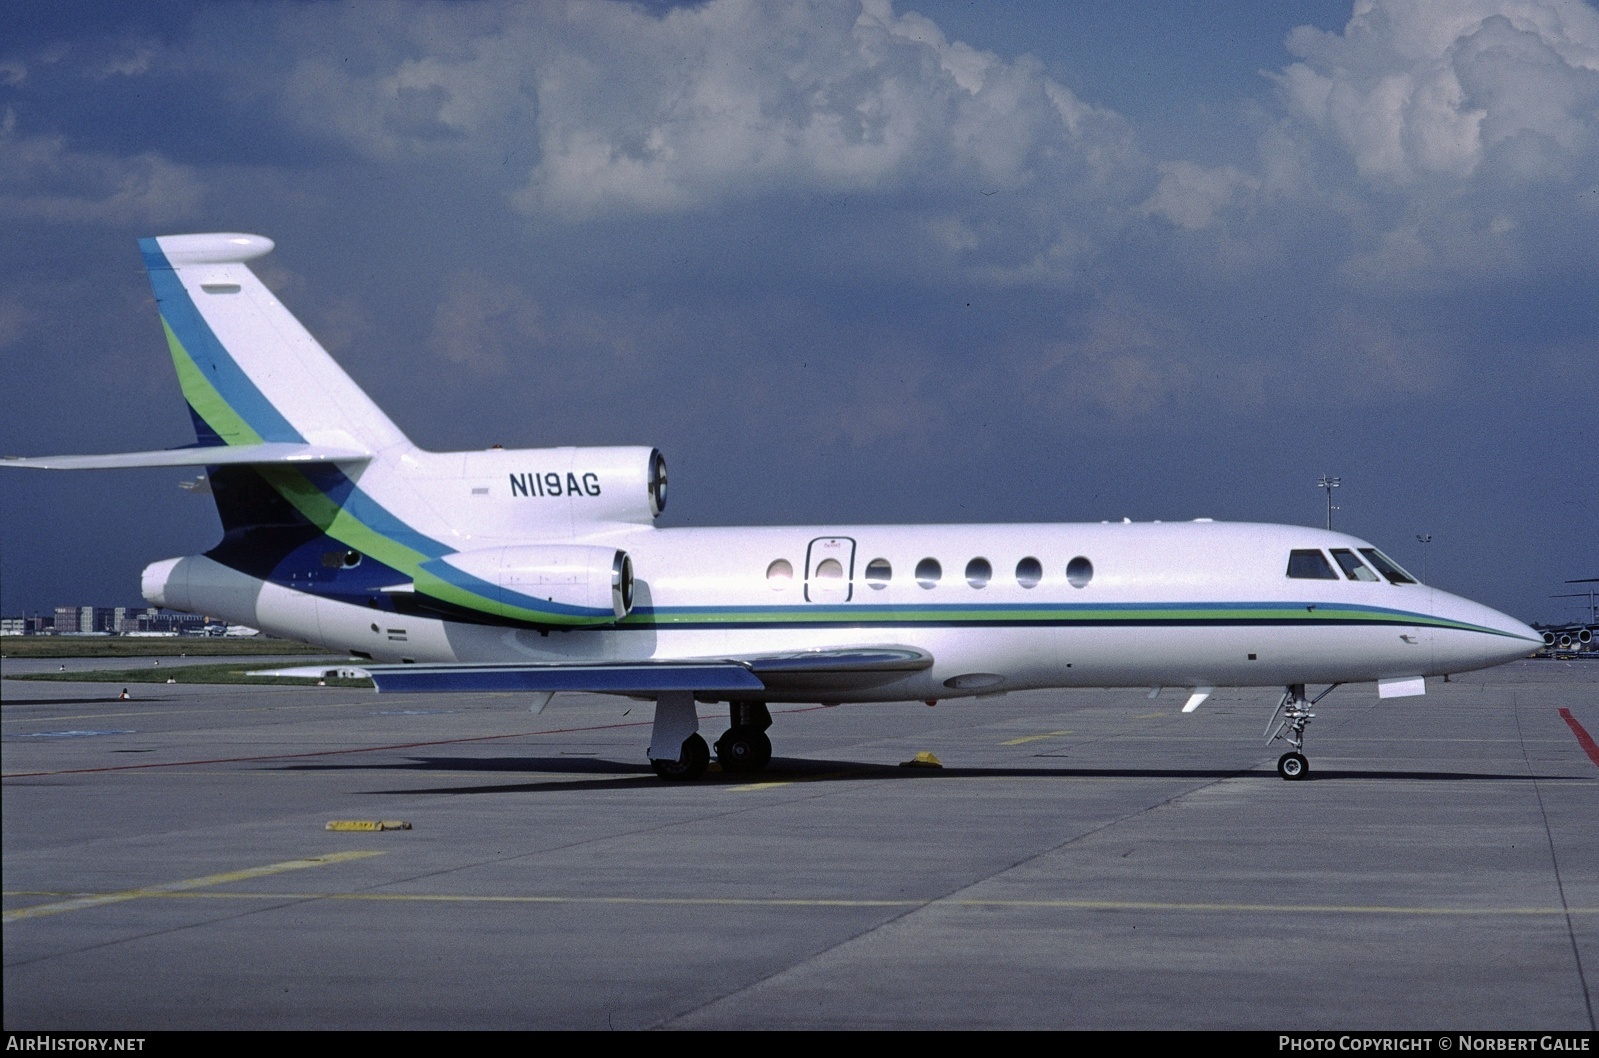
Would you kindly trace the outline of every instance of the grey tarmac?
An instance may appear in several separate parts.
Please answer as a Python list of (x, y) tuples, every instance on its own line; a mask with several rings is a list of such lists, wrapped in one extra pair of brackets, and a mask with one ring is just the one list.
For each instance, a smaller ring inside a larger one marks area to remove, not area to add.
[[(536, 717), (514, 696), (385, 695), (330, 688), (138, 685), (124, 702), (110, 684), (3, 681), (4, 1027), (9, 1030), (310, 1029), (1201, 1028), (1593, 1031), (1599, 975), (1599, 766), (1578, 734), (1599, 737), (1599, 662), (1528, 661), (1429, 683), (1425, 697), (1377, 701), (1374, 686), (1341, 687), (1318, 705), (1308, 736), (1309, 780), (1282, 782), (1261, 734), (1279, 691), (1221, 689), (1193, 715), (1179, 713), (1187, 690), (1030, 692), (927, 705), (773, 707), (774, 761), (761, 776), (715, 774), (689, 785), (662, 784), (645, 761), (651, 704), (564, 694)], [(411, 830), (332, 833), (329, 820), (405, 820)], [(712, 740), (726, 727), (726, 707), (702, 706), (701, 729)], [(942, 768), (900, 766), (926, 750)]]

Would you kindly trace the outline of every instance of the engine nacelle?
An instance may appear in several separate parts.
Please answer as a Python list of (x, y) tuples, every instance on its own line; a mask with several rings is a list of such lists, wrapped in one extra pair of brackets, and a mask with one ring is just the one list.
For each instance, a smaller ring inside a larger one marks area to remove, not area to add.
[(204, 554), (163, 560), (147, 565), (141, 576), (141, 594), (150, 605), (184, 612), (217, 616), (236, 623), (256, 625), (256, 604), (263, 582), (217, 563)]
[(423, 563), (415, 580), (414, 590), (431, 598), (485, 614), (543, 625), (577, 627), (612, 624), (630, 613), (633, 600), (633, 569), (628, 553), (610, 547), (551, 544), (547, 545), (515, 545), (459, 552)]
[(664, 508), (666, 500), (666, 466), (659, 450), (643, 447), (568, 447), (541, 449), (506, 449), (437, 453), (415, 452), (405, 458), (407, 472), (424, 484), (427, 497), (457, 531), (469, 537), (525, 538), (531, 535), (559, 537), (610, 524), (650, 525)]

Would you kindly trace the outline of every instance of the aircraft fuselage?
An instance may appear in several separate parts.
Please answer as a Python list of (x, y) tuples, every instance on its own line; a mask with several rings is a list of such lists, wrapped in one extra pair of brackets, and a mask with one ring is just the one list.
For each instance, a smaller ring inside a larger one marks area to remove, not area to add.
[(766, 700), (886, 701), (942, 698), (1046, 687), (1181, 686), (1276, 686), (1295, 682), (1338, 683), (1445, 674), (1493, 665), (1527, 654), (1537, 641), (1529, 628), (1480, 604), (1417, 583), (1288, 577), (1288, 555), (1296, 549), (1355, 552), (1372, 545), (1343, 534), (1290, 526), (1204, 522), (632, 529), (584, 539), (627, 551), (637, 575), (632, 612), (610, 626), (557, 630), (447, 619), (404, 604), (406, 597), (369, 591), (373, 574), (339, 568), (258, 579), (200, 557), (184, 560), (187, 589), (146, 581), (153, 601), (206, 613), (383, 662), (583, 662), (746, 656), (774, 650), (823, 650), (904, 642), (930, 652), (934, 666), (869, 688), (822, 689), (799, 696), (755, 695)]

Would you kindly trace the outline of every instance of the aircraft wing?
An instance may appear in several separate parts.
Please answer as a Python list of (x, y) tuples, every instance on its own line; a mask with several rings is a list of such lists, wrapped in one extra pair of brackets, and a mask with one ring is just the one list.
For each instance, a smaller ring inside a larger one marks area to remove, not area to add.
[(725, 694), (772, 692), (825, 695), (880, 686), (933, 665), (932, 655), (914, 648), (886, 646), (791, 652), (718, 658), (587, 663), (434, 663), (361, 666), (381, 692), (464, 692), (468, 691), (531, 692), (577, 691), (645, 696), (672, 691)]
[(92, 469), (121, 469), (151, 467), (186, 467), (240, 464), (283, 464), (369, 461), (373, 454), (357, 449), (289, 442), (270, 442), (248, 445), (204, 446), (142, 452), (90, 455), (30, 457), (0, 456), (0, 466), (61, 470)]

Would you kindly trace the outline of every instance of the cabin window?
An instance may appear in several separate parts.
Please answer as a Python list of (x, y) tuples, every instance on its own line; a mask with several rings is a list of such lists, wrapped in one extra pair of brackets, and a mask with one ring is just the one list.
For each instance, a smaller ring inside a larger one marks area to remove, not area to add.
[(1348, 579), (1366, 582), (1374, 582), (1378, 580), (1376, 574), (1348, 549), (1332, 549), (1331, 554)]
[(1035, 557), (1026, 557), (1019, 561), (1016, 568), (1016, 581), (1022, 587), (1028, 589), (1035, 587), (1041, 581), (1043, 572), (1041, 563)]
[(928, 557), (920, 561), (915, 570), (915, 577), (918, 584), (925, 589), (930, 589), (936, 586), (941, 578), (942, 572), (940, 563), (936, 559)]
[(793, 577), (793, 566), (787, 559), (776, 559), (767, 567), (766, 576), (769, 586), (774, 590), (784, 590), (791, 584)]
[(1091, 562), (1085, 556), (1078, 556), (1071, 559), (1066, 568), (1067, 581), (1075, 588), (1085, 587), (1093, 578), (1094, 570)]
[(1380, 551), (1374, 548), (1361, 548), (1360, 553), (1392, 583), (1397, 585), (1417, 583), (1416, 579), (1405, 571)]
[(835, 558), (826, 558), (815, 567), (814, 578), (825, 580), (843, 580), (844, 572), (841, 562)]
[(1337, 580), (1338, 576), (1323, 553), (1317, 549), (1298, 549), (1291, 551), (1287, 571), (1288, 578), (1301, 579)]
[(888, 560), (881, 558), (877, 558), (868, 563), (865, 569), (865, 580), (870, 587), (877, 590), (885, 589), (892, 577), (892, 567)]
[(978, 557), (971, 560), (966, 566), (965, 575), (968, 583), (972, 588), (980, 589), (986, 586), (992, 578), (992, 568), (988, 560)]

